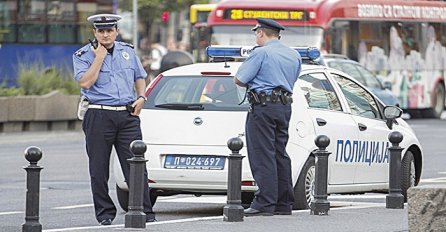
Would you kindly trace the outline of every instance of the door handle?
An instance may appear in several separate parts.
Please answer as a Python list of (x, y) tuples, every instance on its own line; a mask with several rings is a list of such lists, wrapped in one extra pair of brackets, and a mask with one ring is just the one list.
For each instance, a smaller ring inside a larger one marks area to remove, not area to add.
[(367, 128), (367, 126), (361, 123), (358, 123), (359, 130), (361, 131), (365, 131)]
[(317, 121), (318, 126), (323, 126), (327, 124), (327, 120), (326, 122), (325, 120), (320, 118), (316, 118), (316, 123)]

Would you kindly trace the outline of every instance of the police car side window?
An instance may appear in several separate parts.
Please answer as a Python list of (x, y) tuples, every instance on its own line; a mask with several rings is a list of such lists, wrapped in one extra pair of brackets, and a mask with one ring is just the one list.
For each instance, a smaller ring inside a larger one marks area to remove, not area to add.
[(332, 75), (336, 81), (339, 85), (346, 99), (351, 110), (352, 114), (360, 116), (374, 119), (375, 118), (380, 118), (378, 107), (375, 100), (372, 95), (360, 86), (352, 81), (342, 76), (332, 73)]
[(303, 92), (306, 99), (308, 103), (309, 107), (316, 108), (332, 110), (337, 111), (342, 111), (341, 105), (332, 85), (327, 79), (324, 73), (312, 73), (300, 76), (297, 82), (298, 85)]

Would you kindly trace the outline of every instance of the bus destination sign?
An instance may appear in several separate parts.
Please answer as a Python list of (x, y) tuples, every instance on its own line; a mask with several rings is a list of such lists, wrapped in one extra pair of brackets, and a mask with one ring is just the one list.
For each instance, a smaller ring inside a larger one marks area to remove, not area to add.
[(226, 9), (223, 18), (233, 20), (243, 20), (261, 18), (267, 18), (277, 20), (287, 20), (304, 21), (308, 20), (307, 12), (303, 10), (279, 10), (257, 9)]

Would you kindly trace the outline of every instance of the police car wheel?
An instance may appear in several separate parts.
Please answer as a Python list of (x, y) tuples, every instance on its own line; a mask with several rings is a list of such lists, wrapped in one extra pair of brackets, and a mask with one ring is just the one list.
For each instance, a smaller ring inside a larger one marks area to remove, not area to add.
[[(121, 189), (117, 184), (116, 186), (116, 191), (118, 202), (120, 206), (124, 211), (128, 211), (129, 194), (128, 190)], [(158, 196), (155, 190), (150, 189), (150, 198), (152, 206), (153, 207), (156, 202)]]
[(314, 191), (315, 169), (315, 157), (310, 156), (303, 167), (296, 184), (294, 188), (294, 201), (293, 208), (294, 210), (305, 209), (309, 209), (311, 201), (314, 199)]
[(402, 158), (401, 169), (401, 181), (402, 193), (404, 197), (405, 201), (407, 201), (407, 192), (408, 188), (416, 186), (416, 173), (415, 166), (414, 157), (411, 151), (407, 151), (403, 159)]
[(241, 200), (242, 206), (246, 208), (249, 207), (252, 202), (254, 198), (254, 192), (242, 192), (241, 195)]

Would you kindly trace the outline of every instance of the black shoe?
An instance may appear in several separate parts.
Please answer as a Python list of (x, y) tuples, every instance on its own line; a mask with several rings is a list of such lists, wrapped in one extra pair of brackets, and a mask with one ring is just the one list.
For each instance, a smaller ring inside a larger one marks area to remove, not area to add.
[(98, 224), (106, 226), (108, 225), (111, 225), (112, 223), (112, 219), (105, 219), (103, 220)]
[(154, 218), (150, 218), (146, 219), (146, 222), (156, 222), (158, 221)]
[(274, 215), (292, 215), (292, 212), (290, 211), (276, 211), (275, 210)]
[(256, 209), (250, 208), (244, 210), (244, 216), (248, 217), (251, 216), (273, 216), (273, 213), (261, 211)]

